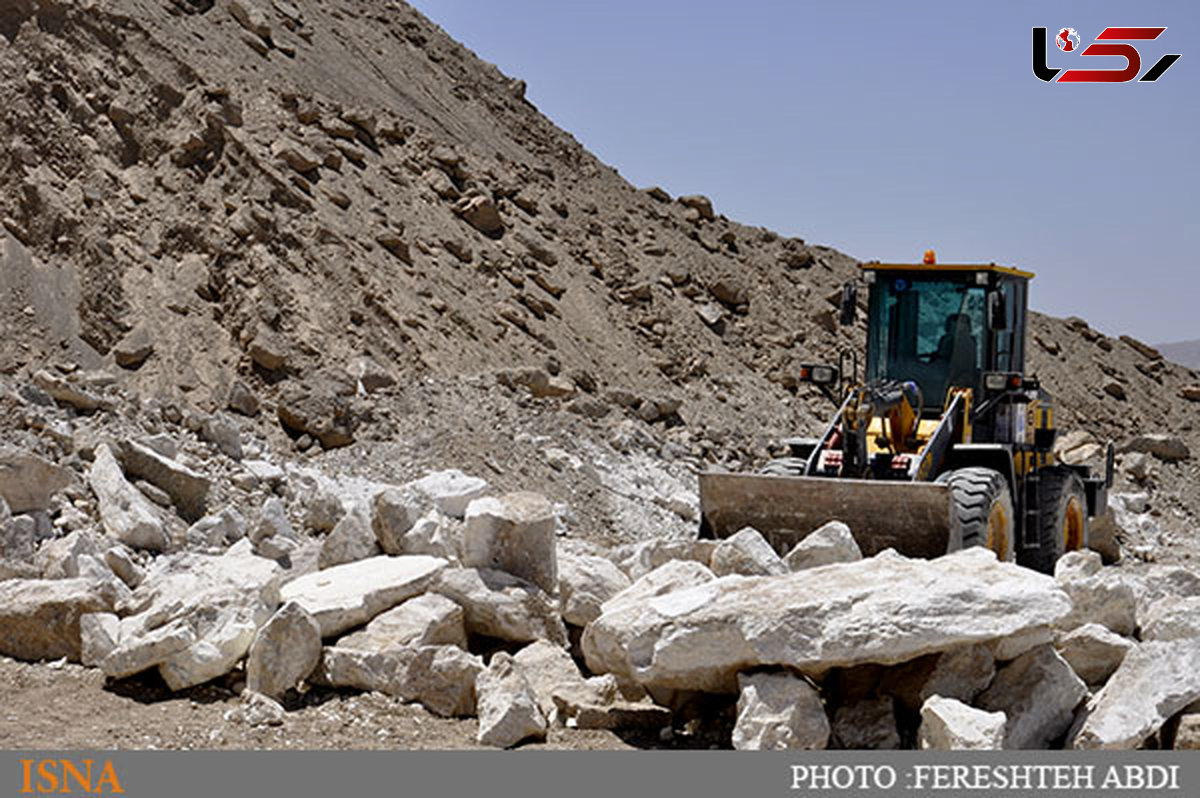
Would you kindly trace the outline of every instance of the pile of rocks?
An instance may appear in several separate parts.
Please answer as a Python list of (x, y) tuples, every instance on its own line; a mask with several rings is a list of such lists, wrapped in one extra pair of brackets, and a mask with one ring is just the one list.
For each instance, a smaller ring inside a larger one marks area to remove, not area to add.
[(535, 492), (494, 493), (486, 481), (452, 469), (399, 485), (327, 478), (319, 472), (248, 460), (240, 466), (268, 495), (249, 520), (232, 505), (212, 513), (218, 482), (185, 463), (169, 437), (97, 443), (84, 477), (28, 451), (7, 448), (0, 457), (0, 651), (19, 660), (76, 660), (119, 680), (154, 669), (173, 692), (232, 675), (245, 688), (238, 717), (283, 724), (297, 694), (320, 687), (380, 692), (448, 717), (479, 717), (478, 742), (503, 747), (545, 737), (550, 723), (576, 728), (636, 729), (663, 740), (694, 733), (740, 748), (1001, 748), (1189, 746), (1200, 745), (1200, 679), (1186, 666), (1200, 656), (1200, 576), (1161, 566), (1133, 578), (1126, 569), (1104, 567), (1097, 552), (1068, 554), (1052, 578), (997, 560), (986, 549), (969, 550), (931, 561), (906, 559), (889, 550), (865, 560), (845, 524), (827, 523), (782, 557), (752, 528), (718, 541), (658, 538), (609, 550), (559, 545), (561, 508)]

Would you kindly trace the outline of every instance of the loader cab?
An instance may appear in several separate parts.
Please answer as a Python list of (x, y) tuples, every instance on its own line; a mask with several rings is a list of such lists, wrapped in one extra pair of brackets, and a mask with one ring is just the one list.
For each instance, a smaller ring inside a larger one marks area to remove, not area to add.
[(860, 265), (870, 289), (868, 307), (867, 380), (887, 379), (916, 382), (920, 389), (924, 413), (940, 413), (950, 387), (973, 388), (980, 396), (984, 372), (1024, 372), (1027, 288), (1031, 273), (994, 265), (885, 264), (873, 262)]

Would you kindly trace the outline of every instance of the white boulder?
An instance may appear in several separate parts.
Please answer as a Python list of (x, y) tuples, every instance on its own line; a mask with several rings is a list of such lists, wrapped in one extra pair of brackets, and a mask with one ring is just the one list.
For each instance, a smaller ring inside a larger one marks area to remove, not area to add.
[(1002, 639), (1058, 620), (1070, 611), (1070, 601), (1051, 578), (1013, 564), (997, 562), (992, 551), (974, 547), (935, 560), (907, 559), (890, 551), (856, 563), (839, 564), (778, 577), (728, 577), (636, 602), (625, 601), (621, 593), (604, 606), (602, 615), (586, 627), (582, 645), (589, 668), (595, 673), (609, 672), (644, 685), (724, 692), (735, 690), (737, 672), (759, 666), (788, 666), (815, 676), (834, 668), (870, 663), (893, 664), (965, 644)]
[(436, 580), (439, 572), (447, 566), (445, 560), (421, 555), (394, 557), (380, 556), (345, 564), (308, 574), (286, 584), (280, 594), (283, 601), (295, 601), (310, 613), (319, 624), (322, 638), (333, 637), (349, 629), (363, 625), (380, 613), (428, 590)]
[(921, 723), (919, 731), (919, 747), (923, 750), (1002, 750), (1004, 741), (1007, 719), (1004, 712), (990, 712), (974, 708), (956, 699), (934, 695), (927, 699), (921, 710)]
[(501, 748), (509, 748), (529, 739), (545, 739), (547, 724), (531, 687), (511, 655), (498, 651), (487, 668), (477, 679), (479, 726), (476, 740), (481, 744)]
[(497, 497), (476, 499), (467, 506), (465, 513), (466, 526), (464, 533), (462, 563), (467, 567), (496, 569), (518, 576), (536, 585), (550, 595), (558, 590), (555, 513), (549, 501), (543, 495), (527, 492), (516, 492)]
[(713, 552), (711, 560), (711, 569), (716, 576), (739, 574), (750, 576), (761, 576), (780, 575), (788, 573), (787, 566), (762, 535), (755, 529), (748, 527), (725, 539), (720, 541)]
[(829, 564), (845, 562), (854, 562), (862, 559), (863, 555), (848, 526), (840, 521), (830, 521), (808, 535), (794, 546), (784, 558), (785, 564), (793, 572)]
[(733, 747), (738, 750), (821, 750), (828, 745), (831, 729), (823, 704), (817, 691), (804, 679), (788, 673), (771, 673), (739, 674), (738, 681), (740, 691), (737, 707), (737, 719), (733, 732)]

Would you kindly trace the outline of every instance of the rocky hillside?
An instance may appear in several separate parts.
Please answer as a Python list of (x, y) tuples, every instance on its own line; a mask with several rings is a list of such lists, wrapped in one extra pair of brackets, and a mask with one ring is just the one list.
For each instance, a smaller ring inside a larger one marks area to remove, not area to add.
[[(287, 663), (302, 674), (270, 693), (294, 710), (310, 707), (311, 738), (319, 746), (323, 712), (338, 714), (342, 688), (423, 702), (439, 715), (462, 715), (476, 694), (448, 706), (438, 680), (482, 677), (498, 695), (513, 695), (511, 666), (493, 652), (545, 640), (628, 688), (626, 625), (657, 622), (633, 615), (582, 638), (601, 601), (582, 609), (546, 600), (564, 587), (550, 573), (482, 577), (462, 564), (467, 505), (536, 491), (535, 511), (515, 511), (536, 561), (551, 552), (580, 580), (567, 586), (608, 598), (644, 577), (650, 595), (707, 581), (707, 572), (758, 573), (752, 566), (716, 565), (711, 548), (696, 551), (695, 470), (717, 464), (746, 468), (768, 457), (778, 437), (814, 430), (832, 410), (827, 401), (795, 383), (796, 366), (862, 347), (863, 329), (838, 328), (831, 297), (856, 274), (855, 257), (724, 218), (718, 200), (631, 186), (524, 99), (524, 83), (481, 61), (404, 3), (333, 0), (13, 0), (0, 7), (0, 613), (10, 629), (35, 629), (47, 606), (67, 607), (65, 627), (0, 640), (0, 654), (101, 665), (110, 686), (146, 698), (242, 694), (250, 670), (261, 676), (277, 639), (302, 641), (323, 664)], [(1189, 563), (1200, 513), (1193, 420), (1200, 376), (1128, 336), (1114, 339), (1083, 321), (1035, 316), (1030, 334), (1031, 369), (1057, 398), (1062, 454), (1097, 464), (1108, 439), (1122, 451), (1114, 511), (1128, 569), (1147, 561)], [(651, 743), (730, 744), (732, 720), (702, 701), (671, 704), (679, 677), (649, 678), (618, 701), (608, 681), (566, 700), (604, 710), (596, 724), (641, 717)], [(408, 649), (388, 670), (327, 649), (378, 650), (364, 626), (406, 600), (424, 602), (381, 626), (433, 631), (421, 640), (456, 647), (432, 664)], [(301, 580), (319, 568), (349, 567), (367, 585), (381, 582), (365, 613), (328, 622)], [(1028, 621), (1044, 646), (1071, 605), (1048, 583), (1030, 582), (1050, 613)], [(838, 664), (795, 665), (812, 677), (908, 661), (862, 652)], [(915, 745), (921, 705), (910, 694), (892, 734)], [(1107, 652), (1137, 644), (1131, 593)], [(1004, 639), (1025, 630), (984, 628), (973, 640), (986, 644), (988, 669)], [(516, 632), (488, 614), (489, 601), (520, 603)], [(440, 561), (375, 573), (383, 554)], [(918, 660), (970, 642), (956, 637), (906, 651)], [(840, 681), (820, 688), (830, 710), (853, 703)], [(721, 693), (757, 664), (731, 663), (719, 674)], [(204, 736), (134, 738), (166, 745), (205, 745)], [(17, 668), (13, 684), (49, 680), (48, 671)], [(1084, 695), (1058, 661), (1073, 711)], [(1037, 745), (1063, 744), (1060, 716)], [(438, 745), (462, 743), (460, 730), (432, 739)], [(238, 736), (227, 745), (282, 744)], [(908, 568), (883, 559), (855, 567)], [(1026, 575), (1001, 569), (1024, 591)], [(340, 745), (378, 744), (350, 734)], [(394, 684), (389, 675), (401, 667), (411, 678)]]

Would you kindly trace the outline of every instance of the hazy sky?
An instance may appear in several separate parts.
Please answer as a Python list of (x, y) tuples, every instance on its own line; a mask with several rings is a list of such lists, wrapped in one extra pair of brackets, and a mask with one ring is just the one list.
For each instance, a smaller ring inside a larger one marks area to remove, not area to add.
[[(860, 259), (914, 260), (932, 246), (941, 262), (994, 261), (1034, 270), (1033, 307), (1058, 315), (1079, 315), (1110, 334), (1130, 333), (1152, 342), (1200, 337), (1200, 2), (805, 2), (665, 0), (504, 0), (415, 0), (418, 8), (484, 59), (528, 83), (527, 96), (539, 109), (637, 186), (661, 185), (673, 194), (704, 193), (728, 217), (836, 247)], [(1143, 74), (1164, 52), (1183, 55), (1156, 83), (1044, 84), (1031, 72), (1031, 27), (1075, 27), (1083, 41), (1076, 52), (1064, 53), (1048, 42), (1050, 67), (1121, 68), (1122, 58), (1078, 55), (1107, 26), (1168, 26), (1158, 40), (1139, 44)]]

